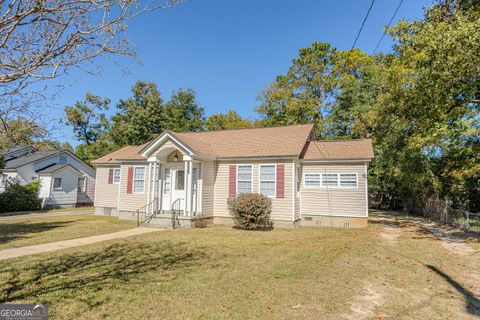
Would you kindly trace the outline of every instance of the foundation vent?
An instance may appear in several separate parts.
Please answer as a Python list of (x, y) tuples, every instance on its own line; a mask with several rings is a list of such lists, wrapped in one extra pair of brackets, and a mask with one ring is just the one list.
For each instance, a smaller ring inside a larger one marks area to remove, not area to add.
[(305, 221), (312, 221), (313, 220), (312, 217), (305, 217)]
[(345, 222), (344, 225), (345, 229), (346, 228), (350, 227), (350, 222)]

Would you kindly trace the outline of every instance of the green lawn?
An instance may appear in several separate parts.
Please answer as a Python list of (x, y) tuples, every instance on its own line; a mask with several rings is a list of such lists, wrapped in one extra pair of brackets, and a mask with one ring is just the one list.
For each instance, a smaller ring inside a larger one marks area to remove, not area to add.
[(4, 221), (0, 221), (0, 250), (10, 248), (26, 246), (76, 238), (113, 232), (128, 229), (134, 227), (136, 223), (117, 219), (113, 217), (105, 217), (90, 215), (74, 215), (70, 216), (56, 216), (46, 217), (26, 218)]
[(73, 214), (76, 212), (80, 211), (84, 211), (91, 210), (93, 213), (93, 207), (78, 207), (76, 208), (63, 208), (46, 210), (28, 211), (5, 212), (0, 212), (0, 217), (11, 216), (19, 215), (34, 214), (55, 213), (71, 212)]
[[(222, 227), (170, 230), (63, 251), (0, 262), (0, 303), (47, 303), (53, 319), (161, 319), (253, 319), (258, 318), (321, 319), (478, 319), (480, 308), (478, 297), (480, 286), (479, 254), (462, 255), (450, 251), (428, 232), (399, 219), (394, 221), (371, 223), (368, 229), (305, 228), (264, 232), (243, 231)], [(479, 243), (471, 242), (470, 246), (479, 251)], [(393, 232), (388, 226), (400, 226)]]

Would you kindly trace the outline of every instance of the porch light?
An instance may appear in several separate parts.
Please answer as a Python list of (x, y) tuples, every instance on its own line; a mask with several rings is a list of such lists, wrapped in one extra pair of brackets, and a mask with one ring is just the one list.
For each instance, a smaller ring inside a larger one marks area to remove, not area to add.
[(179, 159), (178, 153), (175, 153), (174, 157), (174, 161), (177, 162)]

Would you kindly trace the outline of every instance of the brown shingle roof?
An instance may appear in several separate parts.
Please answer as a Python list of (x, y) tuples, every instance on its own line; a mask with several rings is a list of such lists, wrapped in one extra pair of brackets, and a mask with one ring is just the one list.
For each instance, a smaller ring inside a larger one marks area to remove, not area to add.
[(354, 140), (333, 140), (311, 141), (304, 156), (304, 160), (343, 160), (366, 159), (372, 159), (374, 155), (372, 144), (370, 139), (358, 139)]
[[(244, 129), (191, 133), (172, 133), (195, 152), (221, 158), (283, 156), (299, 156), (303, 149), (313, 129), (313, 125), (294, 125), (296, 126)], [(304, 155), (303, 160), (343, 160), (370, 159), (374, 156), (372, 144), (370, 139), (358, 139), (356, 140), (327, 140), (310, 142)], [(93, 161), (92, 164), (114, 164), (122, 160), (146, 160), (139, 152), (151, 142), (138, 146), (127, 146)]]
[(140, 155), (139, 152), (146, 144), (138, 146), (127, 146), (113, 152), (97, 159), (91, 162), (94, 164), (110, 164), (108, 163), (114, 164), (121, 160), (144, 160), (145, 158)]
[(295, 125), (290, 126), (261, 128), (228, 130), (192, 133), (174, 133), (175, 136), (196, 152), (223, 158), (246, 157), (283, 156), (296, 156), (300, 155), (313, 129), (313, 124)]

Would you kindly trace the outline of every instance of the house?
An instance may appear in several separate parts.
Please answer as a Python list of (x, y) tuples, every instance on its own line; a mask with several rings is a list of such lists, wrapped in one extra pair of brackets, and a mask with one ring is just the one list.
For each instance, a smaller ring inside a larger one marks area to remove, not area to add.
[(126, 147), (93, 161), (97, 171), (95, 203), (96, 214), (117, 216), (123, 219), (138, 219), (150, 224), (167, 225), (172, 222), (187, 226), (196, 218), (202, 217), (216, 224), (231, 224), (232, 220), (228, 210), (227, 200), (242, 193), (262, 193), (272, 199), (272, 218), (275, 227), (291, 227), (298, 225), (353, 227), (367, 226), (368, 207), (367, 168), (374, 155), (370, 139), (330, 141), (316, 141), (313, 124), (265, 128), (241, 129), (205, 132), (179, 133), (165, 131), (153, 140), (143, 145)]
[(78, 158), (71, 152), (67, 150), (53, 151), (40, 151), (30, 146), (12, 148), (7, 151), (3, 157), (5, 166), (0, 175), (0, 192), (5, 191), (5, 187), (9, 181), (17, 181), (22, 185), (39, 180), (41, 184), (39, 196), (42, 200), (43, 208), (50, 208), (92, 205), (95, 185), (95, 170)]

